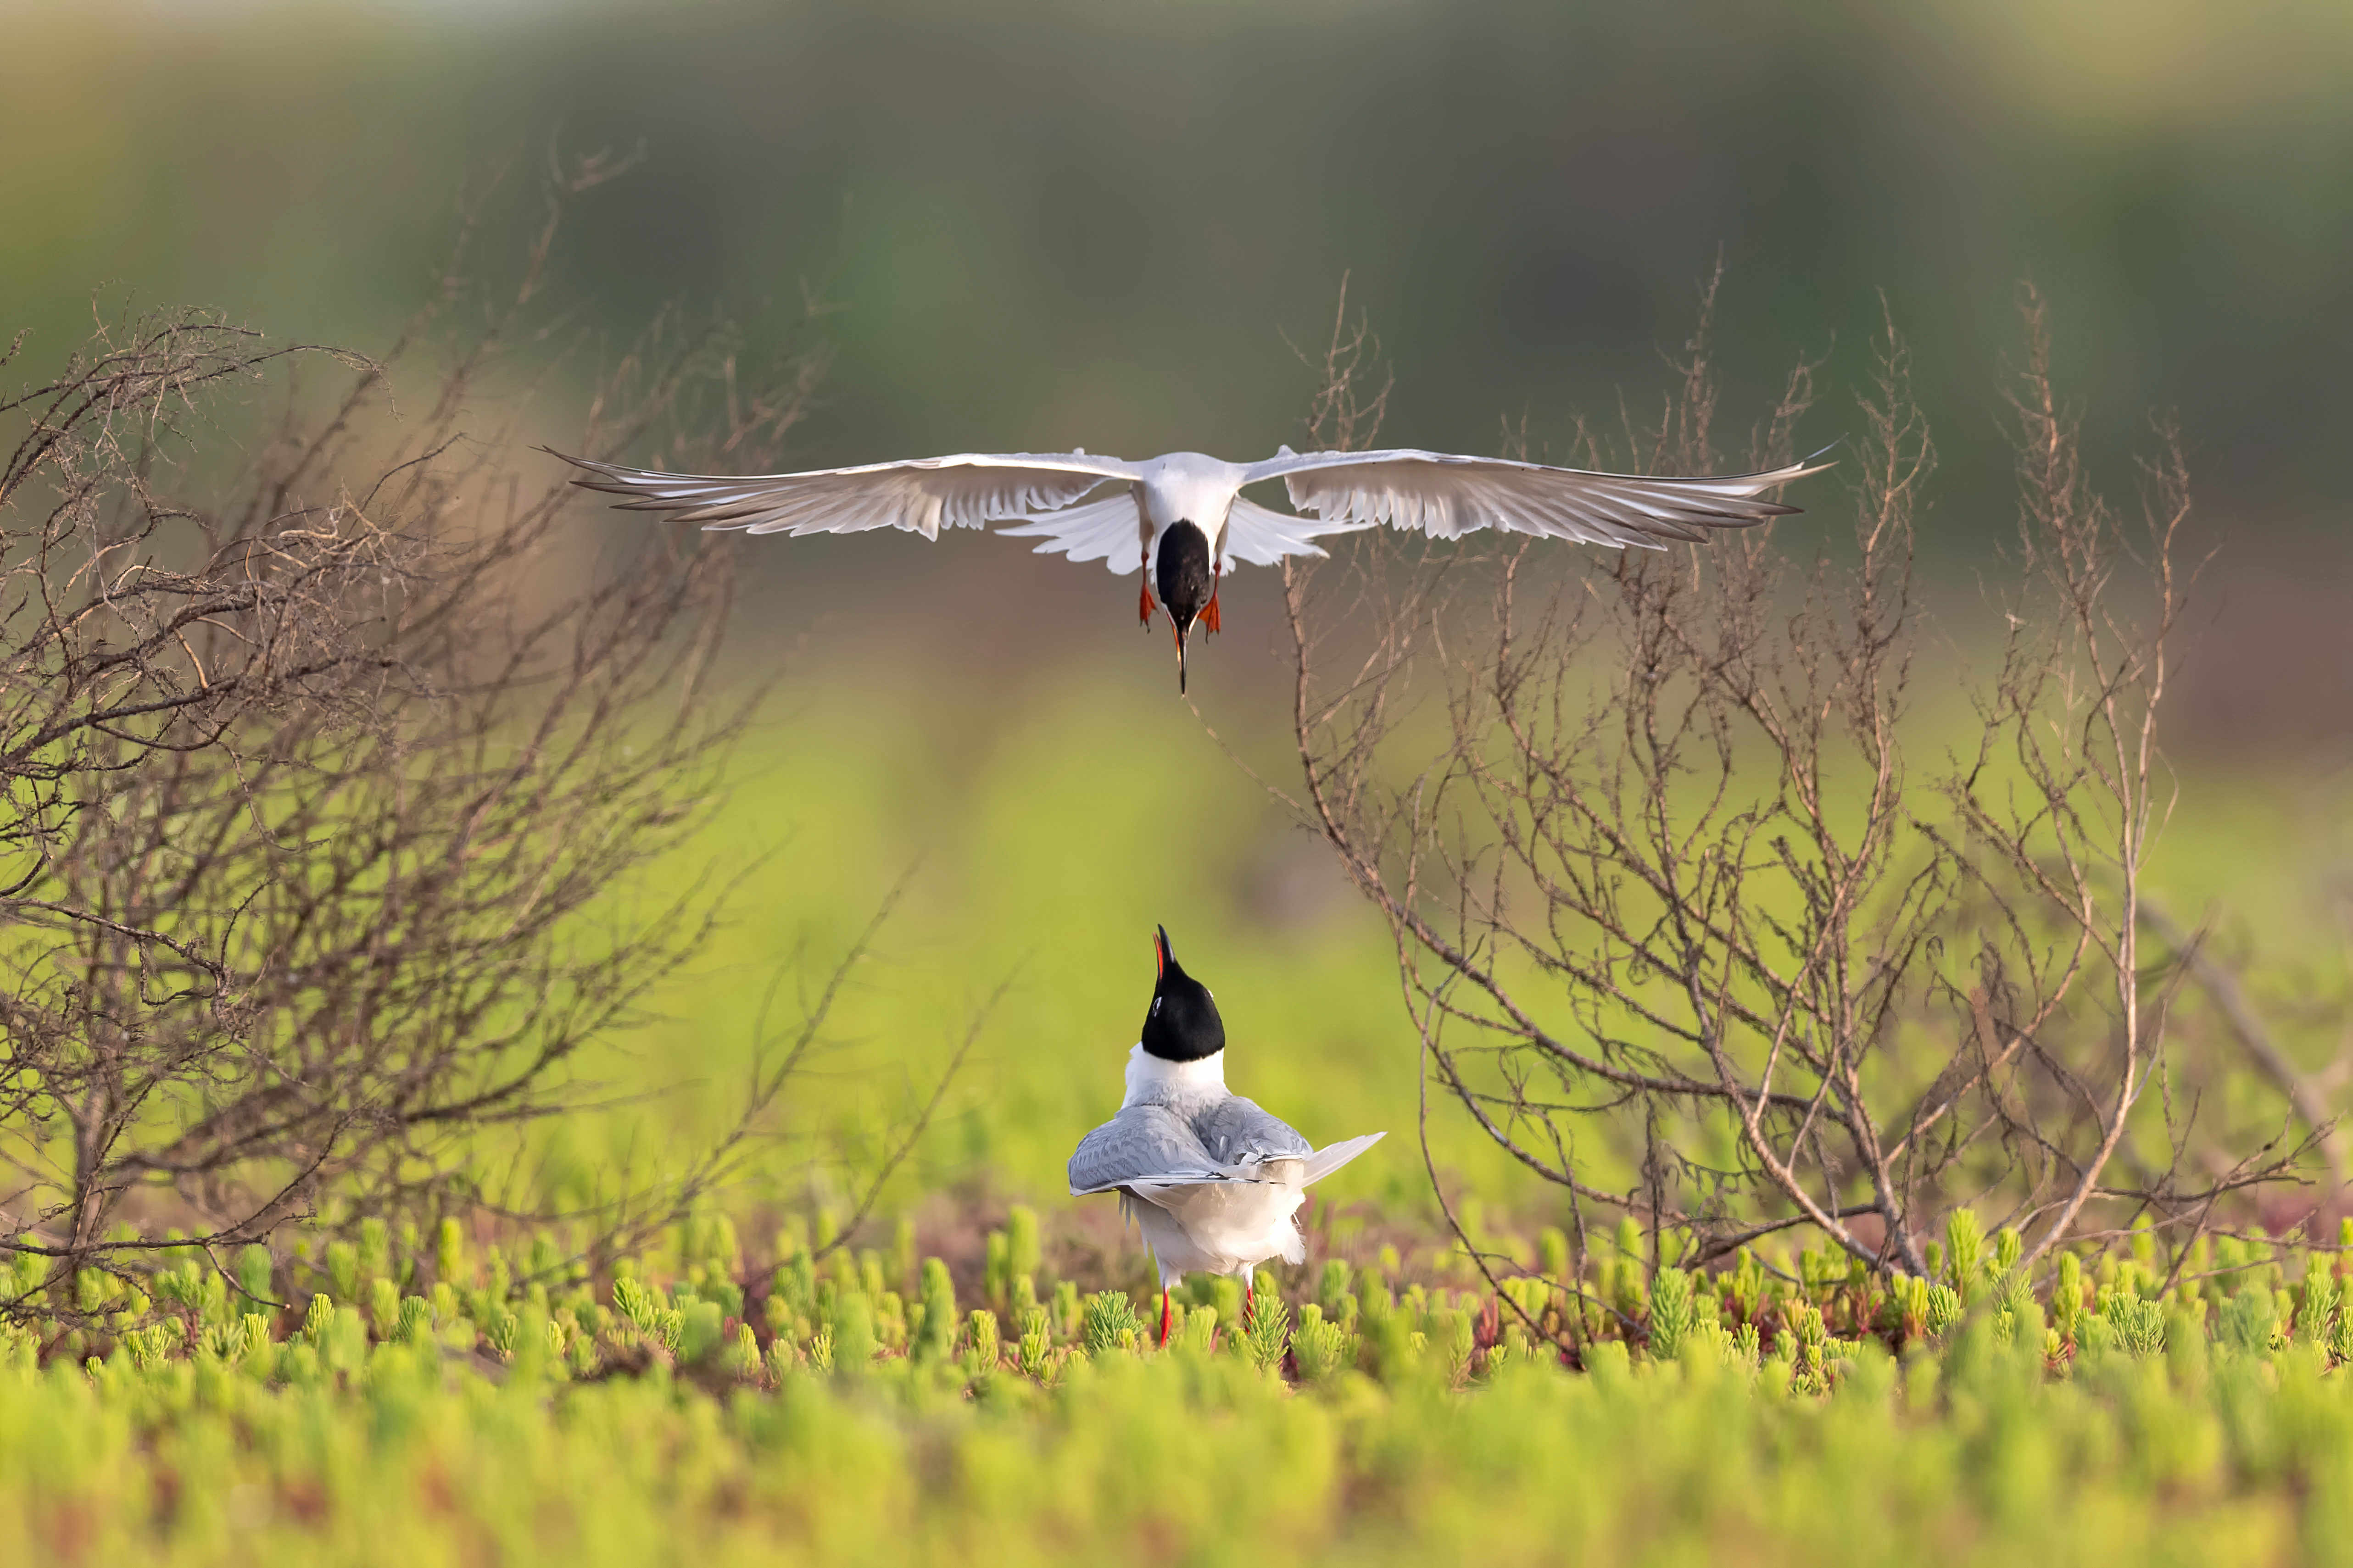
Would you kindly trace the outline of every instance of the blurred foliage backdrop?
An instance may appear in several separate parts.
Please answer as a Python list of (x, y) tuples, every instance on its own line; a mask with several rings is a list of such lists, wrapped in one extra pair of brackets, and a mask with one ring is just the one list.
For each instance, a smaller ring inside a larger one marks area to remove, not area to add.
[[(2022, 276), (2054, 300), (2061, 363), (2118, 490), (2149, 409), (2178, 409), (2189, 435), (2209, 538), (2222, 545), (2179, 710), (2184, 826), (2166, 850), (2173, 901), (2295, 975), (2342, 976), (2345, 736), (2353, 710), (2339, 433), (2353, 423), (2353, 9), (2320, 0), (1739, 5), (1652, 7), (1453, 0), (1229, 4), (1, 4), (0, 302), (33, 335), (12, 375), (37, 374), (80, 339), (98, 300), (214, 304), (280, 337), (378, 345), (434, 283), (465, 193), (501, 168), (526, 189), (555, 148), (645, 150), (643, 167), (585, 197), (559, 255), (560, 282), (596, 356), (668, 300), (735, 315), (776, 342), (816, 309), (836, 353), (824, 412), (798, 434), (808, 466), (972, 447), (1258, 454), (1293, 437), (1313, 381), (1290, 345), (1319, 342), (1344, 274), (1398, 372), (1388, 440), (1492, 451), (1505, 420), (1558, 450), (1572, 417), (1656, 398), (1699, 278), (1722, 248), (1727, 422), (1744, 429), (1795, 354), (1829, 352), (1833, 385), (1850, 381), (1885, 300), (1909, 335), (1944, 458), (1931, 566), (1968, 642), (2009, 523), (2000, 380)], [(617, 1085), (691, 1084), (618, 1119), (647, 1148), (729, 1095), (768, 978), (839, 947), (911, 865), (911, 895), (841, 1015), (838, 1116), (849, 1125), (919, 1093), (983, 995), (1017, 977), (910, 1183), (962, 1179), (1050, 1197), (1071, 1142), (1115, 1104), (1118, 1066), (1146, 999), (1151, 922), (1217, 987), (1237, 1039), (1233, 1079), (1321, 1139), (1411, 1121), (1415, 1070), (1385, 940), (1224, 749), (1282, 777), (1283, 704), (1270, 582), (1246, 574), (1195, 691), (1214, 739), (1175, 700), (1166, 648), (1132, 630), (1132, 584), (985, 541), (865, 537), (754, 548), (742, 657), (786, 672), (710, 858), (772, 857), (701, 978), (611, 1066)], [(1334, 1184), (1337, 1198), (1418, 1189), (1409, 1141)], [(1473, 1141), (1447, 1135), (1441, 1151), (1499, 1181)], [(601, 1158), (610, 1127), (563, 1134), (583, 1162)], [(1803, 432), (1827, 444), (1852, 423), (1833, 402)], [(1801, 497), (1835, 539), (1839, 489)], [(560, 389), (544, 409), (551, 441), (573, 427)]]

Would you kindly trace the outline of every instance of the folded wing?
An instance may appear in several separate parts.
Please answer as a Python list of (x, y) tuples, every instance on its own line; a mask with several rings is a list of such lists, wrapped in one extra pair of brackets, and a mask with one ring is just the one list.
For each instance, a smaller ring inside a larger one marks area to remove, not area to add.
[(1303, 1137), (1247, 1100), (1235, 1098), (1187, 1118), (1163, 1105), (1130, 1106), (1082, 1140), (1068, 1166), (1072, 1196), (1124, 1189), (1147, 1194), (1166, 1187), (1228, 1184), (1276, 1184), (1299, 1188), (1319, 1180), (1353, 1160), (1386, 1135), (1377, 1131), (1315, 1151)]
[(969, 527), (1068, 506), (1107, 480), (1131, 480), (1138, 471), (1133, 463), (1083, 454), (966, 454), (784, 475), (733, 477), (681, 475), (633, 468), (553, 453), (592, 477), (575, 480), (585, 488), (624, 497), (623, 509), (663, 511), (707, 529), (796, 535), (899, 528), (935, 539), (942, 527)]
[(1748, 526), (1799, 510), (1763, 499), (1764, 492), (1827, 467), (1798, 464), (1756, 474), (1687, 479), (1613, 474), (1408, 449), (1298, 454), (1285, 451), (1248, 469), (1245, 483), (1282, 479), (1293, 506), (1332, 527), (1388, 525), (1450, 539), (1483, 528), (1607, 545), (1659, 548), (1671, 542), (1696, 542), (1716, 530)]
[(1083, 1195), (1141, 1184), (1216, 1182), (1229, 1179), (1229, 1172), (1210, 1155), (1186, 1120), (1162, 1105), (1131, 1105), (1082, 1139), (1068, 1165), (1071, 1195)]

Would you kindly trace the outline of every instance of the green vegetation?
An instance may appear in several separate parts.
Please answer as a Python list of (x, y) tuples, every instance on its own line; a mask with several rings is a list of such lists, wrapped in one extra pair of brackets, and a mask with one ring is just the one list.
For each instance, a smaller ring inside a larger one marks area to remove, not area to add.
[(1018, 1210), (963, 1287), (903, 1229), (892, 1253), (814, 1248), (796, 1226), (776, 1238), (781, 1262), (747, 1270), (728, 1221), (705, 1217), (600, 1281), (566, 1270), (554, 1238), (478, 1247), (452, 1223), (428, 1239), (376, 1226), (312, 1259), (248, 1249), (225, 1273), (191, 1258), (160, 1272), (152, 1301), (112, 1285), (100, 1329), (28, 1323), (0, 1340), (0, 1500), (42, 1562), (1076, 1562), (1141, 1553), (1150, 1561), (2278, 1561), (2336, 1556), (2353, 1510), (2353, 1315), (2342, 1312), (2337, 1256), (2210, 1237), (2172, 1281), (2156, 1277), (2154, 1246), (2061, 1259), (2037, 1290), (2015, 1271), (2020, 1239), (1957, 1216), (1937, 1251), (1937, 1278), (1892, 1284), (1820, 1255), (1743, 1254), (1725, 1268), (1651, 1268), (1630, 1226), (1579, 1269), (1562, 1234), (1484, 1239), (1535, 1264), (1490, 1294), (1461, 1257), (1322, 1262), (1290, 1302), (1265, 1274), (1246, 1310), (1231, 1280), (1193, 1282), (1166, 1351), (1127, 1294), (1039, 1276), (1035, 1217)]
[[(1869, 1038), (1934, 1053), (1877, 1087), (1910, 1101), (1949, 1084), (1954, 1050), (1987, 1052), (1988, 1117), (1913, 1116), (1940, 1164), (1873, 1209), (1840, 1203), (1859, 1166), (1823, 1150), (1820, 1094), (1785, 1095), (1786, 1197), (1840, 1210), (1803, 1230), (1737, 1148), (1599, 1089), (1493, 1068), (1546, 1148), (1490, 1136), (1430, 1087), (1429, 1004), (1345, 868), (1272, 795), (1303, 763), (1269, 575), (1238, 577), (1202, 721), (1167, 706), (1161, 651), (1146, 642), (1150, 701), (1099, 641), (1131, 612), (1114, 582), (1093, 623), (957, 578), (1005, 630), (921, 633), (934, 584), (891, 576), (908, 605), (870, 620), (846, 595), (761, 708), (733, 704), (782, 645), (765, 634), (722, 667), (716, 611), (776, 559), (825, 593), (822, 549), (739, 559), (583, 506), (550, 464), (462, 429), (470, 369), (400, 450), (468, 453), (428, 480), (336, 414), (312, 445), (265, 441), (257, 472), (397, 510), (334, 509), (332, 596), (275, 589), (273, 624), (349, 676), (237, 715), (249, 626), (194, 648), (178, 617), (109, 587), (105, 616), (145, 615), (146, 694), (77, 675), (120, 666), (117, 633), (52, 593), (51, 566), (195, 518), (277, 519), (184, 466), (191, 509), (154, 504), (156, 466), (111, 435), (191, 377), (258, 371), (241, 351), (187, 368), (171, 317), (156, 361), (104, 359), (103, 397), (43, 394), (42, 431), (110, 416), (70, 463), (37, 440), (16, 562), (37, 653), (12, 680), (20, 733), (87, 732), (81, 750), (19, 746), (13, 842), (46, 884), (14, 884), (0, 1153), (17, 1172), (0, 1225), (0, 1504), (41, 1563), (1063, 1561), (2257, 1561), (2337, 1555), (2353, 1521), (2353, 1324), (2337, 1247), (2277, 1238), (2343, 1212), (2332, 1115), (2344, 1092), (2339, 791), (2198, 761), (2164, 774), (2166, 835), (2123, 858), (2177, 915), (2165, 966), (2118, 940), (2119, 1004), (2040, 1024), (1986, 965), (1972, 904), (1888, 943), (1840, 937), (1837, 986), (1888, 994), (1883, 950), (1943, 952), (1937, 1004)], [(1073, 1206), (1059, 1180), (1074, 1136), (1109, 1112), (1151, 973), (1143, 938), (1160, 921), (1226, 998), (1234, 1082), (1317, 1140), (1382, 1127), (1400, 1136), (1314, 1194), (1305, 1271), (1187, 1284), (1165, 1347), (1147, 1263), (1102, 1200)], [(785, 400), (737, 395), (735, 336), (652, 333), (650, 370), (615, 369), (603, 437), (710, 468), (713, 387), (726, 386), (727, 461), (757, 468), (799, 417), (822, 354), (779, 369)], [(1587, 929), (1551, 922), (1501, 960), (1533, 1016), (1578, 1022)], [(1979, 751), (1940, 630), (1913, 754)], [(2160, 1017), (2178, 1054), (2094, 1094), (2114, 1043)], [(475, 541), (482, 494), (522, 495), (480, 576), (425, 542)], [(1784, 891), (1744, 905), (1767, 928), (1872, 906)], [(1844, 989), (1772, 1050), (1779, 1071), (1856, 1010)], [(206, 539), (223, 615), (248, 602), (248, 558)], [(378, 633), (376, 551), (401, 565), (408, 629)], [(177, 534), (153, 533), (142, 593), (178, 595)], [(1765, 587), (1686, 626), (1768, 625)], [(1616, 995), (1656, 994), (1676, 954), (1649, 952)], [(1671, 824), (1691, 785), (1666, 762), (1649, 797)], [(1894, 769), (1886, 823), (1937, 792)], [(2034, 1163), (2009, 1191), (1958, 1158)], [(478, 676), (501, 637), (523, 649), (503, 682)], [(403, 648), (414, 688), (379, 685), (384, 648)], [(592, 157), (564, 176), (583, 195), (612, 173)], [(2046, 1179), (2097, 1204), (2053, 1216)]]

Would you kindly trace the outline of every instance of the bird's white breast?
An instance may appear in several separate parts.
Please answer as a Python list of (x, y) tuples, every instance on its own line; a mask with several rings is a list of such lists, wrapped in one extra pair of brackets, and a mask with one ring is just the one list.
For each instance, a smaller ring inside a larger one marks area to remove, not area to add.
[(1190, 521), (1205, 531), (1216, 554), (1231, 507), (1247, 469), (1202, 454), (1181, 452), (1166, 455), (1144, 465), (1143, 489), (1146, 519), (1155, 538), (1169, 526), (1180, 521)]

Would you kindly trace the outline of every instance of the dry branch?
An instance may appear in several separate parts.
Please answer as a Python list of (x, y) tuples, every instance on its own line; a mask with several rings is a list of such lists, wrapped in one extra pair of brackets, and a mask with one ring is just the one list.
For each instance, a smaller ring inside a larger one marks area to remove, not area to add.
[[(1960, 686), (1975, 721), (1959, 748), (1922, 744), (1915, 697), (1929, 672), (1913, 542), (1936, 450), (1910, 389), (1910, 353), (1889, 322), (1859, 407), (1850, 538), (1800, 563), (1772, 524), (1701, 547), (1575, 559), (1505, 538), (1419, 552), (1371, 539), (1326, 567), (1286, 571), (1301, 790), (1285, 797), (1388, 921), (1427, 1072), (1499, 1147), (1581, 1205), (1610, 1205), (1707, 1257), (1800, 1226), (1867, 1267), (1922, 1274), (1944, 1212), (1972, 1204), (2026, 1233), (2028, 1263), (2084, 1227), (2144, 1218), (2189, 1229), (2228, 1195), (2294, 1177), (2303, 1149), (2229, 1154), (2199, 1132), (2200, 1103), (2145, 1093), (2176, 1079), (2169, 1010), (2183, 975), (2142, 952), (2147, 857), (2172, 804), (2157, 729), (2189, 576), (2175, 566), (2189, 498), (2179, 440), (2162, 431), (2139, 516), (2126, 519), (2092, 490), (2052, 380), (2041, 300), (2023, 300), (2029, 353), (2015, 404), (2021, 495), (2018, 554), (1996, 598), (1999, 662)], [(1658, 423), (1609, 452), (1581, 429), (1572, 461), (1692, 473), (1787, 462), (1820, 367), (1800, 363), (1745, 452), (1728, 462), (1712, 436), (1718, 396), (1707, 347), (1714, 282)], [(1370, 440), (1368, 339), (1341, 319), (1310, 438)]]
[[(706, 821), (754, 696), (722, 696), (712, 675), (734, 584), (726, 545), (661, 529), (616, 537), (549, 464), (511, 460), (514, 395), (493, 393), (512, 344), (543, 338), (544, 265), (568, 203), (615, 171), (592, 158), (552, 176), (520, 277), (500, 293), (453, 272), (386, 361), (285, 347), (191, 311), (109, 324), (53, 377), (0, 400), (0, 1159), (14, 1174), (0, 1211), (0, 1251), (51, 1259), (52, 1305), (72, 1308), (81, 1273), (134, 1262), (168, 1222), (211, 1248), (258, 1239), (291, 1218), (429, 1213), (512, 1197), (485, 1191), (480, 1141), (575, 1103), (584, 1047), (630, 1022), (712, 931), (730, 880), (717, 876), (633, 913), (619, 898)], [(765, 464), (808, 405), (823, 357), (806, 345), (754, 368), (729, 329), (693, 330), (668, 315), (597, 381), (580, 450), (661, 444), (668, 457)], [(386, 389), (406, 359), (430, 353), (446, 369), (427, 412), (394, 420)], [(283, 396), (275, 427), (244, 439), (231, 392)], [(685, 1184), (716, 1179), (754, 1130), (748, 1121)], [(292, 373), (321, 363), (347, 379), (321, 401)], [(783, 1080), (754, 1086), (764, 1111)]]

